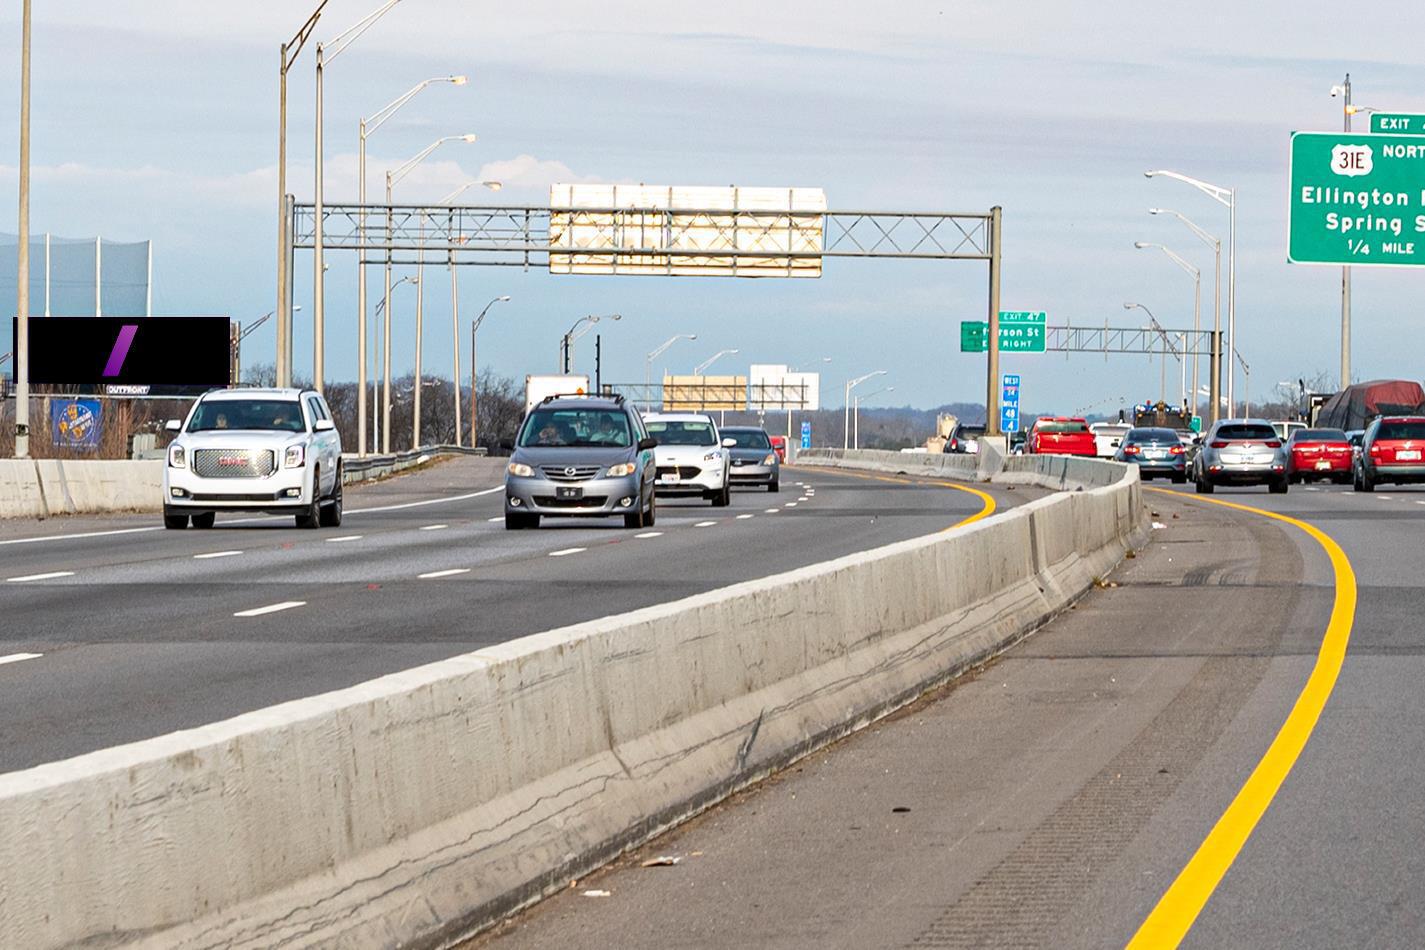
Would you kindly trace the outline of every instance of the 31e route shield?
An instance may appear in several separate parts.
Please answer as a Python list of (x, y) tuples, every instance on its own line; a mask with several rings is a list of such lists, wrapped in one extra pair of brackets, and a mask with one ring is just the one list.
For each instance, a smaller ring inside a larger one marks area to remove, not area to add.
[(1293, 263), (1362, 266), (1425, 266), (1425, 138), (1417, 136), (1335, 132), (1325, 133), (1296, 132), (1291, 135), (1289, 184), (1288, 260)]

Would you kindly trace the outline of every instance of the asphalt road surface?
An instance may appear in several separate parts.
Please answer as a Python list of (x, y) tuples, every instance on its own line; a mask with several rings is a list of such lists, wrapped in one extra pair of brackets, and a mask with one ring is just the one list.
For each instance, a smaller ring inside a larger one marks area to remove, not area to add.
[[(621, 519), (550, 521), (538, 531), (507, 532), (503, 526), (500, 460), (461, 459), (390, 481), (347, 489), (345, 522), (340, 529), (298, 530), (289, 518), (222, 516), (213, 530), (164, 531), (155, 515), (0, 523), (0, 773), (218, 720), (283, 701), (321, 693), (535, 632), (652, 605), (943, 529), (982, 509), (980, 497), (938, 484), (788, 468), (779, 494), (737, 490), (730, 507), (717, 510), (700, 501), (660, 500), (656, 527), (641, 532), (623, 528)], [(1037, 496), (1035, 490), (996, 491), (1002, 505)]]
[[(1185, 947), (1425, 947), (1425, 688), (1424, 489), (1383, 489), (1369, 496), (1338, 487), (1294, 488), (1286, 497), (1250, 490), (1220, 490), (1213, 498), (1282, 513), (1315, 525), (1338, 541), (1350, 563), (1345, 579), (1304, 529), (1183, 493), (1146, 493), (1159, 524), (1148, 546), (1072, 609), (987, 668), (888, 720), (798, 764), (550, 899), (470, 946), (670, 948), (1103, 947), (1127, 945), (1228, 809), (1252, 805), (1253, 792), (1242, 789), (1289, 718), (1322, 650), (1335, 598), (1354, 573), (1359, 595), (1343, 666), (1303, 751), (1288, 754), (1286, 780), (1257, 797), (1265, 813), (1240, 848), (1220, 857), (1226, 876), (1168, 915), (1187, 930)], [(678, 863), (642, 867), (659, 856)]]

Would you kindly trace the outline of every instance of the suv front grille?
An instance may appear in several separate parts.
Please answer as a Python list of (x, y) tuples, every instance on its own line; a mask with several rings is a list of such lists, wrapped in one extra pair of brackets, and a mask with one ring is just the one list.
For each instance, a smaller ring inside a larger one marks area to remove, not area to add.
[(192, 469), (197, 476), (207, 478), (243, 478), (266, 477), (275, 471), (275, 453), (271, 450), (221, 449), (198, 449), (193, 452)]
[(542, 472), (549, 480), (561, 482), (569, 482), (589, 480), (597, 476), (600, 470), (601, 466), (573, 465), (569, 466), (547, 465), (541, 467)]
[(680, 479), (689, 480), (697, 478), (702, 472), (701, 468), (694, 466), (659, 466), (656, 470), (656, 475), (661, 478), (676, 473)]

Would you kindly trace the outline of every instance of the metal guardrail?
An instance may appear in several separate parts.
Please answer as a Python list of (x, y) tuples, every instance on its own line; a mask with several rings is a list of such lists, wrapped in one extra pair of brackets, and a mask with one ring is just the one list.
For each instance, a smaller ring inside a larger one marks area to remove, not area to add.
[(448, 445), (431, 445), (399, 453), (361, 457), (354, 455), (342, 455), (343, 483), (348, 484), (383, 477), (414, 467), (425, 461), (442, 456), (459, 455), (482, 457), (489, 455), (486, 447), (471, 447)]

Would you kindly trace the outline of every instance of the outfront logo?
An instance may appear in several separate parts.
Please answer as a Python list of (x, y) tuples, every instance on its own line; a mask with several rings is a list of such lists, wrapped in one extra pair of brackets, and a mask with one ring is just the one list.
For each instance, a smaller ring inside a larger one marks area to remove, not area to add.
[(105, 379), (120, 375), (138, 328), (137, 324), (126, 324), (121, 327), (118, 335), (102, 374)]

